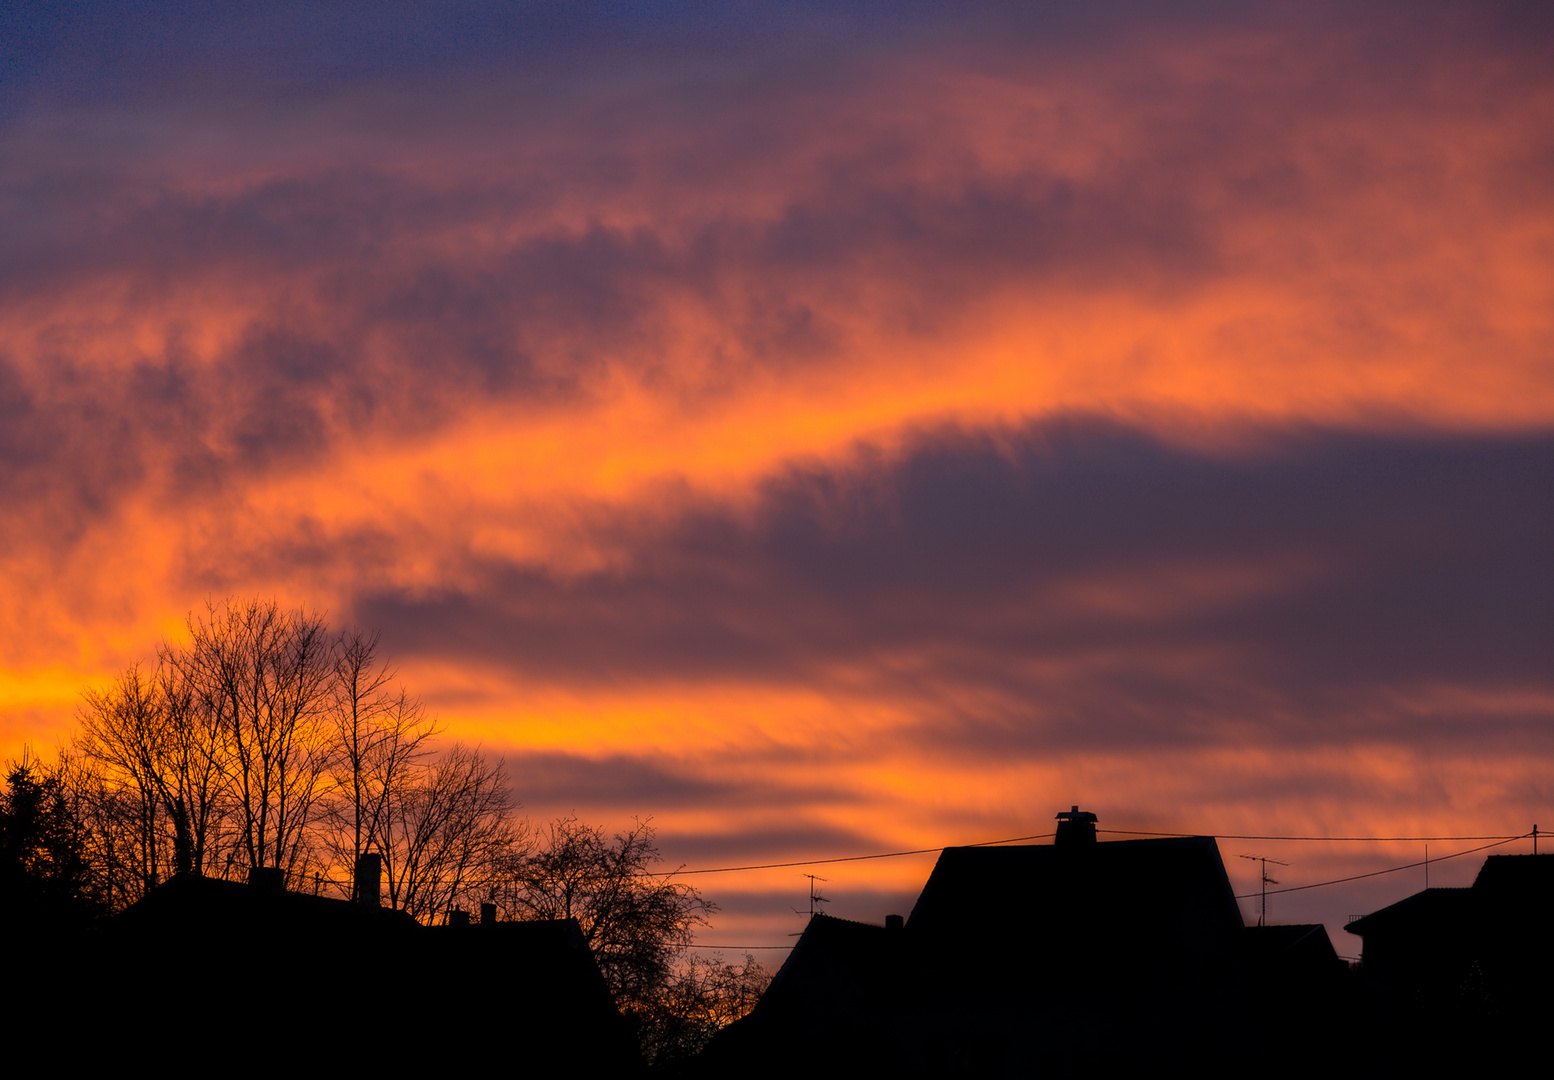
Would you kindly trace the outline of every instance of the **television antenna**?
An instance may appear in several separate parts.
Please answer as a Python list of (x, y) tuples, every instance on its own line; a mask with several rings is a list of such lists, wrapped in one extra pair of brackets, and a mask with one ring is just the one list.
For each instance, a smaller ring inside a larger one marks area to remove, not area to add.
[(1261, 871), (1261, 905), (1258, 926), (1262, 926), (1266, 923), (1267, 907), (1267, 884), (1279, 884), (1278, 880), (1270, 878), (1267, 871), (1267, 865), (1271, 863), (1278, 866), (1289, 866), (1287, 862), (1265, 856), (1248, 854), (1242, 854), (1237, 857), (1259, 862)]
[[(804, 874), (803, 876), (809, 879), (809, 909), (808, 914), (811, 921), (819, 912), (816, 905), (828, 903), (829, 899), (819, 893), (817, 883), (829, 880), (813, 874)], [(796, 913), (803, 914), (804, 912), (795, 909)]]

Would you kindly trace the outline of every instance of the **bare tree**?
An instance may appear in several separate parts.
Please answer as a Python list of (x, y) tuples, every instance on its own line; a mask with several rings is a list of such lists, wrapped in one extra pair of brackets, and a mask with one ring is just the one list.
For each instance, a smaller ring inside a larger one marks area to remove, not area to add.
[(197, 689), (178, 653), (164, 645), (160, 651), (156, 679), (156, 691), (164, 716), (162, 745), (164, 804), (173, 829), (175, 870), (205, 876), (238, 840), (230, 818), (234, 809), (226, 760), (227, 737), (219, 713), (202, 708)]
[(115, 898), (132, 901), (169, 873), (205, 873), (220, 849), (228, 807), (227, 782), (223, 772), (224, 734), (197, 705), (176, 654), (164, 648), (155, 672), (148, 677), (135, 665), (104, 691), (86, 690), (74, 764), (69, 772), (106, 851), (112, 853)]
[(97, 767), (92, 773), (77, 776), (77, 790), (87, 798), (114, 853), (116, 890), (132, 901), (156, 884), (165, 870), (167, 779), (164, 774), (165, 714), (155, 680), (144, 678), (138, 666), (129, 669), (105, 691), (86, 690), (84, 709), (80, 712), (81, 732), (76, 741), (77, 750)]
[(741, 964), (724, 963), (721, 954), (683, 956), (660, 994), (648, 1007), (640, 1029), (643, 1054), (649, 1065), (662, 1070), (692, 1058), (706, 1047), (718, 1030), (750, 1013), (770, 982), (771, 975), (747, 952)]
[(326, 784), (332, 746), (326, 712), (332, 664), (329, 638), (322, 618), (303, 609), (284, 610), (274, 601), (209, 604), (205, 618), (190, 618), (188, 625), (192, 640), (181, 668), (192, 689), (196, 708), (203, 710), (222, 734), (224, 767), (235, 806), (241, 856), (249, 868), (274, 866), (294, 877), (308, 857), (315, 809)]
[(624, 1011), (647, 1012), (655, 1008), (672, 976), (678, 952), (691, 944), (695, 927), (705, 925), (716, 908), (693, 887), (653, 871), (660, 858), (651, 824), (637, 819), (630, 828), (610, 838), (601, 830), (568, 817), (552, 822), (532, 852), (515, 866), (496, 895), (512, 918), (576, 918), (618, 1004)]
[(352, 882), (348, 891), (354, 900), (354, 876), (348, 871), (368, 848), (387, 834), (390, 814), (402, 805), (404, 793), (423, 779), (423, 760), (430, 752), (429, 742), (437, 730), (419, 702), (395, 684), (395, 671), (378, 657), (378, 635), (355, 629), (340, 634), (334, 649), (330, 712), (336, 749), (332, 772), (333, 790), (326, 802), (326, 847), (337, 868), (337, 880)]
[(524, 851), (525, 826), (514, 817), (516, 805), (500, 763), (460, 744), (436, 754), (431, 743), (437, 727), (378, 654), (378, 635), (354, 630), (331, 636), (320, 616), (262, 601), (226, 601), (188, 619), (188, 646), (162, 646), (153, 676), (134, 666), (105, 690), (87, 690), (70, 777), (91, 824), (97, 860), (111, 882), (114, 907), (125, 907), (170, 873), (225, 874), (233, 867), (279, 867), (294, 879), (309, 862), (348, 895), (357, 858), (372, 850), (382, 855), (390, 903), (424, 921), (439, 918), (453, 905), (485, 899)]
[(503, 871), (521, 857), (525, 831), (514, 819), (515, 804), (501, 762), (488, 762), (478, 751), (456, 743), (419, 772), (413, 779), (388, 791), (374, 841), (384, 860), (384, 870), (390, 903), (421, 921), (435, 920), (459, 904), (491, 896)]

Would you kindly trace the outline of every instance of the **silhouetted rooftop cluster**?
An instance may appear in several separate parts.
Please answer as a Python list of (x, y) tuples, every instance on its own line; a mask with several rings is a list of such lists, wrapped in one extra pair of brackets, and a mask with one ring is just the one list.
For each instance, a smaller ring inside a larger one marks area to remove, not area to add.
[[(908, 918), (889, 916), (881, 926), (815, 914), (753, 1012), (723, 1029), (699, 1059), (660, 1064), (660, 1072), (791, 1077), (818, 1066), (843, 1075), (1007, 1077), (1130, 1075), (1163, 1067), (1204, 1075), (1237, 1075), (1278, 1047), (1269, 1072), (1355, 1075), (1493, 1059), (1494, 1035), (1509, 1025), (1533, 1025), (1548, 1011), (1554, 856), (1490, 856), (1471, 889), (1429, 889), (1351, 923), (1366, 945), (1361, 966), (1341, 962), (1321, 925), (1245, 925), (1213, 837), (1096, 841), (1094, 814), (1065, 812), (1053, 845), (945, 848)], [(180, 874), (81, 940), (32, 957), (37, 978), (22, 1011), (29, 1029), (57, 1039), (92, 1031), (93, 1044), (216, 1063), (254, 1055), (295, 1062), (349, 1059), (364, 1068), (489, 1066), (492, 1053), (525, 1069), (560, 1068), (582, 1076), (632, 1074), (645, 1064), (574, 919), (496, 922), (494, 908), (432, 928), (373, 902), (371, 858), (358, 865), (357, 902), (288, 891), (270, 874), (245, 884)]]
[(1193, 1075), (1294, 1074), (1386, 1075), (1403, 1066), (1492, 1059), (1492, 1023), (1548, 1010), (1548, 931), (1554, 856), (1490, 857), (1473, 890), (1431, 890), (1358, 921), (1352, 928), (1365, 937), (1365, 963), (1352, 968), (1338, 957), (1322, 925), (1244, 925), (1214, 838), (1192, 837), (1096, 842), (1095, 815), (1075, 808), (1063, 813), (1052, 845), (946, 848), (907, 919), (872, 925), (816, 915), (755, 1011), (720, 1034), (701, 1061), (706, 1075), (785, 1076), (820, 1062), (843, 1075), (1006, 1077), (1139, 1075), (1165, 1067)]

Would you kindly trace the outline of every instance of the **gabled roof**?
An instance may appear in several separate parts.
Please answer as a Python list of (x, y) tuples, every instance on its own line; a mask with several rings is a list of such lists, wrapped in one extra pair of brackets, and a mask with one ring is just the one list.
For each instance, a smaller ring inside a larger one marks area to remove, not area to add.
[(1165, 1008), (1179, 999), (1196, 973), (1233, 970), (1244, 923), (1213, 837), (1189, 837), (1091, 843), (944, 849), (907, 922), (905, 932), (919, 963), (922, 991), (928, 997), (984, 1002), (1025, 1002), (1055, 1009), (1082, 999), (1099, 1008), (1132, 1008), (1146, 997)]
[(511, 1002), (522, 1001), (526, 1008), (555, 1009), (559, 1003), (574, 1008), (582, 1004), (600, 1012), (615, 1012), (610, 993), (576, 918), (501, 922), (486, 924), (423, 927), (416, 937), (417, 952), (425, 964), (459, 985), (500, 993)]
[(1473, 888), (1487, 895), (1498, 895), (1515, 892), (1531, 896), (1536, 895), (1547, 897), (1554, 893), (1554, 855), (1493, 855), (1487, 857), (1475, 880)]
[(1298, 950), (1325, 942), (1330, 950), (1331, 944), (1323, 924), (1271, 924), (1247, 927), (1247, 949), (1250, 954), (1273, 956)]
[(1350, 923), (1347, 930), (1364, 938), (1363, 969), (1368, 996), (1387, 1022), (1416, 1025), (1415, 1035), (1450, 1041), (1463, 1051), (1502, 1031), (1542, 1020), (1554, 1002), (1548, 978), (1554, 959), (1554, 854), (1488, 857), (1470, 888), (1426, 889)]
[(1431, 920), (1454, 920), (1465, 924), (1507, 905), (1513, 908), (1525, 904), (1549, 904), (1554, 901), (1554, 855), (1490, 855), (1486, 859), (1470, 888), (1433, 888), (1424, 890), (1354, 921), (1345, 927), (1349, 932), (1362, 936), (1379, 928), (1390, 930), (1396, 927), (1421, 925)]
[(864, 1074), (943, 1075), (1110, 1074), (1171, 1060), (1200, 1060), (1204, 1048), (1220, 1046), (1234, 1021), (1243, 921), (1215, 842), (1210, 836), (1029, 846), (945, 848), (904, 926), (869, 925), (823, 916), (813, 918), (755, 1011), (720, 1035), (709, 1051), (707, 1075), (724, 1075), (736, 1067), (760, 1075), (787, 1075), (814, 1061)]
[(756, 1012), (799, 1011), (814, 1014), (873, 1009), (896, 991), (901, 933), (879, 925), (861, 923), (819, 913), (812, 917), (761, 999)]
[(1386, 932), (1432, 925), (1465, 927), (1482, 921), (1514, 916), (1523, 905), (1549, 905), (1554, 902), (1554, 855), (1493, 855), (1486, 858), (1472, 886), (1467, 888), (1430, 888), (1348, 923), (1346, 930), (1361, 937), (1379, 930)]
[(863, 1073), (881, 1068), (881, 1055), (895, 1052), (886, 1045), (886, 1031), (894, 1007), (912, 996), (912, 973), (905, 961), (904, 931), (816, 913), (807, 924), (796, 944), (751, 1013), (720, 1031), (699, 1061), (700, 1075), (786, 1075), (797, 1056), (822, 1058), (829, 1069)]
[(1254, 980), (1286, 983), (1308, 981), (1314, 978), (1335, 977), (1344, 971), (1344, 962), (1338, 957), (1324, 924), (1274, 924), (1247, 927), (1243, 936), (1243, 957), (1247, 977)]
[(1438, 925), (1467, 920), (1475, 909), (1474, 899), (1469, 888), (1429, 888), (1346, 924), (1347, 931), (1363, 938), (1366, 934), (1405, 926)]
[(1058, 845), (945, 848), (908, 920), (906, 928), (919, 935), (940, 938), (996, 923), (1001, 939), (1083, 929), (1184, 948), (1230, 951), (1244, 924), (1213, 837), (1186, 837), (1107, 842), (1069, 846)]
[[(89, 943), (93, 985), (105, 986), (120, 972), (134, 972), (135, 994), (121, 995), (94, 1022), (112, 1025), (123, 1037), (171, 1023), (179, 1028), (182, 1052), (217, 1053), (234, 1030), (264, 1034), (257, 1044), (267, 1052), (312, 1055), (349, 1048), (353, 1060), (402, 1070), (412, 1063), (488, 1065), (491, 1039), (541, 1062), (548, 1048), (563, 1048), (582, 1074), (617, 1074), (638, 1065), (637, 1049), (574, 919), (425, 928), (403, 912), (330, 898), (207, 878), (177, 877), (153, 890), (138, 903), (110, 920)], [(455, 1029), (476, 1032), (476, 1041), (444, 1038)]]
[(121, 941), (152, 934), (162, 940), (218, 937), (228, 942), (258, 938), (292, 939), (321, 936), (344, 940), (366, 934), (401, 933), (421, 929), (406, 912), (351, 903), (344, 900), (205, 877), (179, 874), (146, 894), (142, 899), (110, 920), (104, 929), (107, 936)]

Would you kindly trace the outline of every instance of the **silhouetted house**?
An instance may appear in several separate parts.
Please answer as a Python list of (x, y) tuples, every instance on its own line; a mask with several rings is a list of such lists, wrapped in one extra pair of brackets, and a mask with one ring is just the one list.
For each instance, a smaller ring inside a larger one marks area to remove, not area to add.
[[(945, 848), (910, 916), (898, 930), (816, 916), (752, 1014), (720, 1035), (709, 1054), (708, 1073), (735, 1067), (766, 1075), (783, 1075), (806, 1060), (908, 1076), (1035, 1076), (1100, 1075), (1172, 1063), (1210, 1073), (1228, 1070), (1244, 1032), (1246, 966), (1264, 961), (1248, 952), (1246, 929), (1213, 837), (1096, 842), (1094, 815), (1076, 809), (1063, 813), (1054, 845)], [(1330, 945), (1303, 927), (1279, 948), (1269, 932), (1267, 951), (1303, 972), (1302, 958), (1337, 961)]]
[(1345, 969), (1345, 962), (1337, 955), (1323, 924), (1271, 924), (1247, 927), (1243, 936), (1244, 966), (1251, 981), (1269, 993), (1284, 996), (1330, 991), (1332, 980), (1341, 978)]
[[(561, 1066), (579, 1076), (634, 1074), (641, 1065), (636, 1041), (624, 1017), (617, 1010), (576, 919), (556, 919), (423, 927), (418, 958), (425, 981), (462, 989), (450, 998), (446, 1018), (453, 1030), (489, 1032), (486, 1050), (495, 1050), (500, 1061), (538, 1072)], [(477, 1055), (475, 1059), (484, 1069), (491, 1060)]]
[(762, 1077), (785, 1071), (798, 1060), (825, 1061), (829, 1071), (866, 1076), (883, 1056), (889, 1060), (899, 1008), (916, 974), (907, 969), (901, 916), (890, 916), (886, 927), (821, 915), (813, 917), (750, 1016), (720, 1033), (699, 1064), (706, 1075), (751, 1074)]
[(582, 1075), (633, 1073), (640, 1063), (630, 1031), (614, 1004), (575, 920), (421, 926), (406, 914), (377, 906), (288, 891), (262, 878), (251, 884), (179, 875), (112, 919), (92, 937), (75, 1019), (118, 1047), (137, 1047), (136, 1056), (207, 1061), (272, 1060), (278, 1065), (350, 1061), (351, 1068), (491, 1066), (494, 1062), (534, 1068), (565, 1064)]
[(1470, 888), (1430, 888), (1350, 923), (1345, 929), (1363, 939), (1362, 965), (1368, 1002), (1379, 1020), (1436, 1024), (1445, 1018), (1455, 1031), (1470, 1023), (1495, 1024), (1521, 1017), (1544, 1019), (1554, 1003), (1554, 855), (1489, 855)]
[(1126, 1063), (1193, 1056), (1231, 1035), (1238, 946), (1244, 923), (1212, 837), (1064, 843), (1049, 846), (946, 849), (905, 925), (920, 958), (925, 1002), (911, 1011), (939, 1030), (920, 1042), (925, 1059), (948, 1067), (971, 1064), (988, 1074), (1028, 1075), (1034, 1065), (1059, 1075)]
[[(1290, 1030), (1323, 1031), (1322, 1050), (1336, 1049), (1332, 1041), (1343, 1033), (1334, 1029), (1334, 1017), (1345, 1013), (1352, 1004), (1348, 963), (1339, 957), (1323, 924), (1248, 925), (1242, 936), (1242, 968), (1249, 1026), (1260, 1031), (1270, 1044), (1285, 1041)], [(1301, 1044), (1310, 1047), (1311, 1037), (1302, 1035)]]

